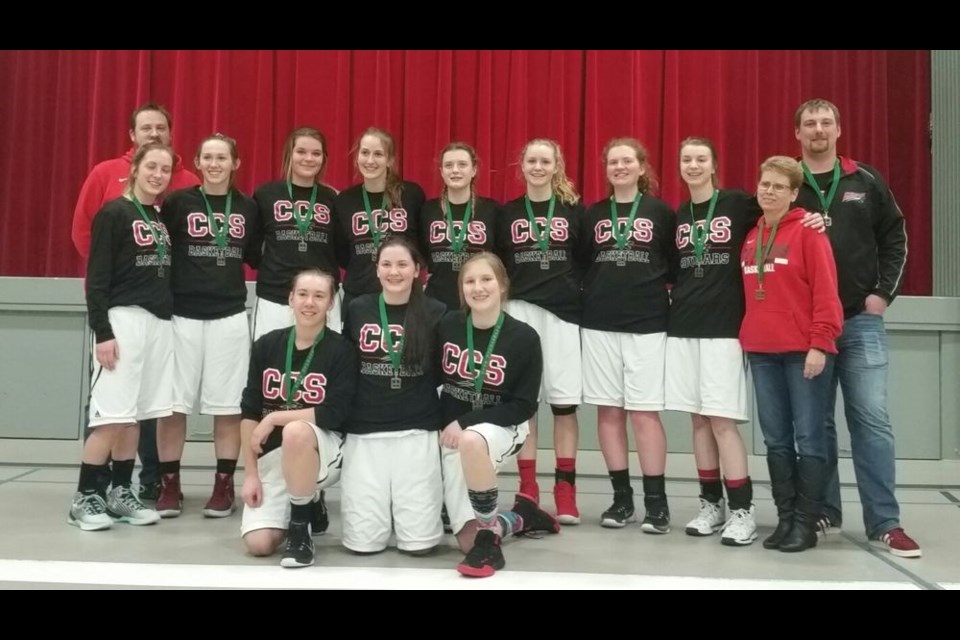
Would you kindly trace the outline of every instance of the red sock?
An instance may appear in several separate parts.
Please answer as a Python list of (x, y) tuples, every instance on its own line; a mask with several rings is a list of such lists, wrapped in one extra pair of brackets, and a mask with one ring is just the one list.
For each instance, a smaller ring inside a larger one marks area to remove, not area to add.
[(707, 482), (720, 481), (721, 476), (720, 473), (720, 468), (714, 469), (698, 469), (698, 477), (701, 482)]
[(564, 458), (556, 457), (556, 470), (563, 472), (575, 472), (575, 458)]
[(714, 469), (698, 469), (698, 474), (701, 490), (701, 497), (713, 503), (717, 503), (723, 498), (723, 486), (721, 482), (720, 468)]
[(727, 488), (735, 489), (744, 486), (747, 482), (749, 478), (745, 477), (740, 479), (735, 479), (725, 478), (724, 483)]
[(518, 467), (520, 478), (520, 482), (521, 486), (528, 484), (536, 484), (536, 459), (527, 460), (519, 459), (518, 462)]

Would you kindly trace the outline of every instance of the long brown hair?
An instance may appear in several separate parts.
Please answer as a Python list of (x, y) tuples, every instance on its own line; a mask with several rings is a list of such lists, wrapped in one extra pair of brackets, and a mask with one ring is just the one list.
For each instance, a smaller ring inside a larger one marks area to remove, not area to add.
[[(419, 279), (414, 277), (404, 323), (404, 348), (401, 361), (409, 366), (418, 366), (426, 372), (434, 355), (435, 341), (435, 332), (426, 311), (427, 300)], [(384, 250), (391, 247), (399, 247), (407, 251), (416, 267), (423, 270), (425, 262), (415, 244), (404, 235), (393, 234), (387, 236), (380, 245), (376, 255), (378, 264)]]
[(680, 142), (678, 155), (682, 157), (683, 148), (687, 146), (702, 146), (706, 148), (710, 151), (712, 164), (714, 171), (711, 177), (711, 181), (715, 189), (719, 189), (719, 158), (717, 152), (713, 143), (710, 139), (702, 137), (688, 137)]
[[(195, 163), (199, 164), (204, 144), (210, 141), (217, 141), (224, 142), (228, 147), (233, 165), (235, 165), (239, 159), (238, 149), (236, 140), (219, 132), (210, 135), (202, 140), (197, 148), (195, 156)], [(231, 172), (228, 184), (229, 189), (233, 189), (235, 182), (236, 170), (231, 166)], [(204, 177), (201, 174), (201, 183)]]
[(291, 181), (293, 172), (292, 164), (293, 158), (293, 152), (296, 145), (296, 140), (301, 137), (308, 137), (318, 141), (321, 145), (322, 149), (322, 156), (323, 160), (319, 171), (316, 175), (314, 179), (317, 184), (322, 184), (322, 177), (327, 167), (328, 151), (327, 141), (325, 135), (319, 130), (312, 127), (301, 127), (292, 131), (288, 136), (284, 144), (281, 172), (287, 181)]
[[(470, 183), (471, 205), (472, 210), (476, 211), (476, 193), (474, 189), (474, 183), (476, 179), (476, 170), (478, 163), (477, 153), (472, 146), (464, 142), (455, 141), (446, 145), (441, 151), (439, 157), (439, 166), (442, 173), (443, 165), (443, 159), (446, 153), (454, 151), (463, 151), (467, 153), (470, 159), (475, 171)], [(440, 198), (440, 205), (441, 211), (445, 216), (449, 208), (448, 189), (444, 180)]]
[(358, 156), (363, 138), (367, 136), (376, 137), (381, 143), (387, 158), (387, 162), (385, 178), (385, 192), (390, 201), (391, 207), (402, 207), (403, 180), (397, 167), (398, 162), (395, 139), (386, 131), (376, 127), (368, 127), (359, 137), (353, 151), (355, 162)]

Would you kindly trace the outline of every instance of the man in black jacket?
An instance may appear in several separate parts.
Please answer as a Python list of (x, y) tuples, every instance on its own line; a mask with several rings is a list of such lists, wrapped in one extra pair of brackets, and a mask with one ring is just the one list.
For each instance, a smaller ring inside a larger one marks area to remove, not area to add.
[[(835, 406), (837, 384), (842, 385), (846, 416), (851, 438), (852, 455), (868, 538), (900, 557), (921, 557), (921, 548), (901, 528), (899, 506), (895, 496), (895, 466), (894, 435), (887, 409), (888, 350), (883, 315), (901, 287), (907, 252), (907, 241), (903, 216), (887, 184), (876, 169), (837, 154), (837, 141), (841, 133), (839, 110), (827, 100), (813, 99), (800, 106), (795, 115), (795, 135), (801, 146), (805, 181), (800, 190), (796, 206), (823, 213), (837, 264), (839, 291), (845, 318), (833, 375), (830, 406)], [(831, 447), (822, 528), (839, 527), (842, 519), (838, 476), (836, 427), (831, 409), (826, 424)]]

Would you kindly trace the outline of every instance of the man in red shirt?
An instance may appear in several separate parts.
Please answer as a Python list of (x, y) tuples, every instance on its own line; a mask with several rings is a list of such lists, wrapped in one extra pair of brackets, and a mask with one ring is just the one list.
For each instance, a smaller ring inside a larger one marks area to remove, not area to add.
[[(119, 157), (101, 162), (94, 167), (84, 182), (75, 208), (72, 226), (72, 240), (80, 256), (87, 260), (90, 252), (91, 230), (94, 217), (106, 203), (122, 196), (129, 180), (133, 155), (140, 146), (150, 142), (159, 142), (171, 146), (172, 117), (163, 106), (154, 102), (147, 102), (137, 107), (131, 115), (129, 134), (133, 146)], [(142, 468), (140, 474), (140, 499), (155, 500), (159, 494), (160, 480), (156, 440), (156, 420), (143, 421), (138, 427), (127, 428), (123, 436), (128, 441), (139, 438), (139, 452)], [(172, 191), (200, 184), (198, 177), (183, 166), (179, 156), (175, 156), (175, 164), (169, 188)], [(108, 485), (110, 480), (108, 476), (100, 480)]]

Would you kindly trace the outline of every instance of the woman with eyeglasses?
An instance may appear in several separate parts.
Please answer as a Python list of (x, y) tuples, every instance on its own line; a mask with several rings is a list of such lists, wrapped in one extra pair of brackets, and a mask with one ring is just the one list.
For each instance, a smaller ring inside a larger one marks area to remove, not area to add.
[(771, 468), (772, 489), (780, 521), (773, 535), (763, 545), (786, 552), (801, 552), (817, 544), (816, 526), (821, 514), (825, 490), (827, 450), (825, 424), (836, 341), (842, 330), (843, 313), (838, 294), (836, 268), (829, 238), (801, 225), (805, 210), (792, 207), (804, 178), (800, 163), (787, 156), (772, 156), (761, 165), (757, 199), (764, 214), (749, 233), (741, 252), (742, 276), (747, 308), (740, 332), (740, 342), (749, 359), (757, 399), (759, 419)]

